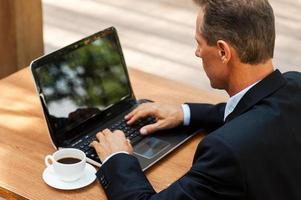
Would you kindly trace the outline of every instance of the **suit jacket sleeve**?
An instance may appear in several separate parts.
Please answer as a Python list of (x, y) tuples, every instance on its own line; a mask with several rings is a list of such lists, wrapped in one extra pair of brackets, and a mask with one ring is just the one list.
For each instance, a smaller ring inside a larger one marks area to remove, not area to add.
[(214, 105), (210, 104), (189, 103), (187, 103), (190, 109), (191, 114), (190, 121), (190, 125), (204, 128), (209, 131), (212, 131), (218, 128), (224, 124), (224, 114), (226, 103), (222, 103)]
[(226, 200), (230, 200), (243, 199), (243, 192), (240, 168), (232, 151), (219, 139), (210, 135), (201, 142), (197, 150), (199, 157), (195, 159), (194, 163), (190, 170), (181, 178), (164, 190), (158, 193), (156, 193), (142, 171), (136, 158), (130, 155), (124, 154), (119, 154), (113, 157), (104, 164), (97, 173), (97, 176), (104, 189), (109, 200), (167, 200), (187, 200), (198, 199), (215, 200), (219, 199)]

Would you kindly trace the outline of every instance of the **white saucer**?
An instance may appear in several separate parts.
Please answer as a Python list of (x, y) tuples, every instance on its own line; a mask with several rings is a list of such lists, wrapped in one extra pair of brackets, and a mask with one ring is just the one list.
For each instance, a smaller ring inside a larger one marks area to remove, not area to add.
[(83, 173), (82, 177), (75, 181), (71, 182), (65, 182), (59, 179), (56, 175), (53, 170), (53, 166), (51, 165), (46, 168), (43, 173), (43, 179), (45, 182), (47, 184), (52, 187), (59, 189), (66, 190), (72, 190), (81, 188), (86, 186), (92, 183), (96, 178), (96, 174), (95, 176), (96, 170), (93, 166), (88, 163), (86, 163), (86, 166), (84, 174)]

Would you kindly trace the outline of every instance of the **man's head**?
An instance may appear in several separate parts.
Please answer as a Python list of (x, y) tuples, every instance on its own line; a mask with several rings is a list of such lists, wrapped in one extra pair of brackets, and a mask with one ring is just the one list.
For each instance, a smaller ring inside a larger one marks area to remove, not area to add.
[(268, 2), (268, 0), (194, 0), (197, 4), (201, 6), (201, 10), (198, 16), (196, 27), (196, 36), (199, 46), (196, 52), (197, 56), (203, 59), (204, 68), (211, 82), (212, 87), (216, 88), (225, 89), (223, 85), (228, 80), (224, 80), (228, 77), (229, 69), (229, 62), (231, 62), (235, 59), (243, 64), (256, 65), (265, 63), (273, 58), (275, 38), (275, 33), (274, 16), (272, 8)]

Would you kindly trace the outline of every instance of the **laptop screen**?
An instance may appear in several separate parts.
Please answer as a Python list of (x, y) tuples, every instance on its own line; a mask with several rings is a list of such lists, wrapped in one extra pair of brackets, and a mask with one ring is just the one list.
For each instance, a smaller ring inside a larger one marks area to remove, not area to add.
[(107, 30), (94, 35), (47, 56), (38, 63), (38, 67), (34, 71), (34, 75), (39, 87), (38, 88), (43, 97), (43, 103), (49, 119), (50, 125), (53, 130), (54, 134), (62, 134), (58, 136), (59, 140), (68, 140), (75, 136), (66, 133), (92, 118), (108, 110), (114, 105), (128, 98), (132, 97), (132, 92), (117, 35), (114, 29)]

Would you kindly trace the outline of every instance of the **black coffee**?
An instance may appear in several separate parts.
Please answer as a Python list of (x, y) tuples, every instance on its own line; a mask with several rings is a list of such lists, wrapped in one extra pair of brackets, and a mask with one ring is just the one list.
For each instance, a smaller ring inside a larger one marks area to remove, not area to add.
[(73, 164), (77, 163), (81, 161), (81, 159), (70, 157), (64, 157), (66, 158), (61, 158), (56, 161), (63, 164)]

